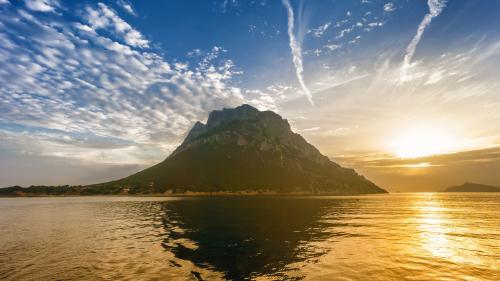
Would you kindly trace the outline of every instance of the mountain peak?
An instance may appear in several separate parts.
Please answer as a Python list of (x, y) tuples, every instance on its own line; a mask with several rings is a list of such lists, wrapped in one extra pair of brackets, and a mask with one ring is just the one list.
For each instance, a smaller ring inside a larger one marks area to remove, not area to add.
[(126, 185), (129, 189), (148, 189), (154, 186), (172, 190), (183, 190), (208, 192), (221, 191), (235, 192), (264, 190), (276, 192), (288, 192), (342, 194), (381, 193), (385, 191), (356, 173), (353, 169), (344, 168), (330, 160), (298, 134), (292, 131), (287, 120), (272, 111), (261, 111), (249, 105), (245, 104), (234, 108), (227, 108), (210, 112), (207, 123), (196, 122), (181, 145), (161, 163), (124, 179), (111, 183), (120, 186)]
[(182, 144), (186, 144), (194, 140), (200, 136), (208, 132), (225, 127), (231, 126), (232, 123), (246, 123), (248, 128), (248, 124), (257, 124), (264, 130), (266, 134), (276, 136), (291, 133), (290, 126), (286, 119), (281, 118), (281, 116), (271, 111), (260, 111), (248, 104), (244, 104), (235, 108), (225, 108), (221, 110), (212, 111), (209, 115), (206, 125), (198, 121), (193, 126)]
[(256, 117), (260, 112), (259, 110), (247, 104), (242, 105), (235, 108), (226, 108), (219, 110), (212, 111), (209, 115), (207, 122), (207, 127), (212, 128), (217, 126), (223, 123), (228, 123), (232, 121), (239, 120), (246, 120), (251, 119)]

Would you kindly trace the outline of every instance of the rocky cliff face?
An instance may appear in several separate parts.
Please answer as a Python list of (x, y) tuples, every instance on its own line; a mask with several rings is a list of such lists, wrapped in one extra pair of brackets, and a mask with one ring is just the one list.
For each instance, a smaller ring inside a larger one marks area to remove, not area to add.
[(316, 148), (308, 143), (299, 135), (292, 132), (287, 121), (283, 119), (277, 114), (271, 111), (261, 112), (254, 108), (248, 105), (243, 105), (234, 109), (224, 109), (220, 111), (214, 111), (210, 114), (206, 125), (199, 122), (195, 124), (182, 144), (168, 157), (170, 158), (185, 150), (206, 144), (236, 146), (242, 149), (254, 149), (258, 151), (271, 153), (280, 152), (285, 148), (296, 154), (295, 156), (309, 158), (316, 161), (329, 161), (327, 157), (322, 155)]
[(197, 122), (190, 131), (182, 144), (169, 156), (163, 162), (129, 177), (110, 183), (123, 186), (154, 186), (162, 189), (212, 192), (217, 191), (254, 191), (261, 190), (281, 192), (299, 192), (343, 194), (380, 193), (386, 192), (351, 169), (343, 168), (330, 160), (298, 134), (291, 131), (289, 123), (276, 113), (269, 111), (262, 112), (248, 105), (243, 105), (236, 108), (210, 112), (207, 124)]

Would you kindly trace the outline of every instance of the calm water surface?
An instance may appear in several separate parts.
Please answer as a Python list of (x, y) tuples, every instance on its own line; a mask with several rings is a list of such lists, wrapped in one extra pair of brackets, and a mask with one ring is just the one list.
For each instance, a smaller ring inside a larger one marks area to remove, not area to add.
[(237, 197), (193, 198), (85, 197), (55, 198), (0, 198), (0, 280), (247, 280), (500, 280), (500, 194), (470, 193), (439, 194), (423, 193), (346, 197)]

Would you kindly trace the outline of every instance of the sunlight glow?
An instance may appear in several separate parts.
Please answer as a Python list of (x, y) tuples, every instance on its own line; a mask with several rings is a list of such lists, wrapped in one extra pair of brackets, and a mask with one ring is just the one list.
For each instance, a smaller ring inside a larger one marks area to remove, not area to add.
[(426, 126), (421, 127), (416, 127), (412, 128), (395, 138), (391, 150), (394, 154), (401, 158), (415, 158), (438, 154), (446, 153), (452, 151), (457, 147), (456, 142), (450, 134), (443, 130)]
[(431, 163), (427, 162), (421, 162), (423, 163), (410, 164), (402, 165), (402, 167), (413, 168), (425, 168), (433, 166)]

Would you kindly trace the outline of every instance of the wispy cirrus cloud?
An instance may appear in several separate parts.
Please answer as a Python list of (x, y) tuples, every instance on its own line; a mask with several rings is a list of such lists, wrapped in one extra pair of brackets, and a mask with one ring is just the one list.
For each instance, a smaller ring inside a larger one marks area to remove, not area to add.
[(413, 58), (417, 45), (418, 45), (425, 30), (430, 24), (432, 20), (440, 14), (446, 5), (446, 0), (428, 0), (427, 4), (429, 8), (429, 13), (425, 15), (423, 19), (420, 23), (417, 29), (416, 33), (407, 47), (405, 55), (403, 61), (401, 78), (402, 82), (412, 78), (408, 74), (409, 69), (411, 66), (411, 62)]
[(314, 29), (311, 29), (306, 33), (310, 33), (314, 36), (319, 38), (320, 37), (324, 34), (331, 25), (331, 22), (328, 22)]
[(311, 92), (305, 83), (303, 73), (304, 72), (302, 54), (302, 49), (299, 41), (298, 42), (294, 33), (294, 23), (295, 21), (293, 9), (289, 1), (290, 0), (283, 0), (282, 2), (286, 9), (287, 10), (288, 30), (289, 43), (291, 51), (293, 63), (294, 63), (296, 75), (298, 81), (304, 94), (312, 106), (314, 104)]
[[(312, 49), (305, 50), (302, 54), (307, 55), (313, 54), (319, 57), (323, 55), (331, 55), (333, 52), (349, 45), (360, 43), (365, 34), (379, 28), (382, 28), (390, 18), (390, 13), (394, 7), (390, 6), (391, 11), (383, 13), (375, 13), (371, 11), (363, 10), (355, 13), (350, 11), (346, 13), (345, 17), (334, 22), (329, 21), (315, 28), (309, 30), (306, 32), (314, 37), (307, 39), (314, 39), (323, 45), (319, 47), (317, 46)], [(329, 34), (335, 33), (335, 36), (327, 36), (323, 35), (328, 31)], [(323, 42), (319, 42), (323, 39)]]

